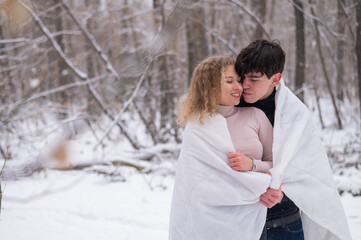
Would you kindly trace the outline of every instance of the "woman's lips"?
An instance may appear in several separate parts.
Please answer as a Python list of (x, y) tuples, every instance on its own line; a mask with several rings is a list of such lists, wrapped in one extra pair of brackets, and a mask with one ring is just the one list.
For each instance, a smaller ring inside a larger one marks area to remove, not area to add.
[(239, 93), (235, 93), (230, 95), (233, 96), (235, 98), (239, 99), (241, 96), (241, 94)]

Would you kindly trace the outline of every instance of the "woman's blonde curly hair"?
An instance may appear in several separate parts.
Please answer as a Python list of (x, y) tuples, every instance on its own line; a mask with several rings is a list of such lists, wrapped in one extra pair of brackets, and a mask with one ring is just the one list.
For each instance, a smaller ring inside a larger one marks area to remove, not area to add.
[(221, 56), (213, 56), (201, 61), (196, 67), (193, 73), (188, 93), (181, 97), (178, 110), (178, 122), (184, 126), (191, 119), (197, 118), (201, 124), (203, 119), (209, 116), (213, 116), (216, 112), (219, 97), (221, 93), (222, 85), (222, 79), (224, 76), (224, 72), (226, 67), (234, 64), (234, 60), (229, 57)]

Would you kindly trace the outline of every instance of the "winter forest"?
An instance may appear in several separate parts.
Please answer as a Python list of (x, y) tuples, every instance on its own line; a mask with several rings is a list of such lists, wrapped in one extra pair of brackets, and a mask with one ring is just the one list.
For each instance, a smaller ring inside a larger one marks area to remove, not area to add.
[(144, 0), (0, 0), (0, 237), (6, 239), (166, 239), (172, 190), (183, 129), (176, 121), (178, 99), (187, 91), (194, 67), (204, 58), (215, 55), (225, 55), (235, 58), (241, 49), (256, 39), (278, 40), (286, 53), (286, 64), (283, 74), (286, 84), (306, 105), (312, 113), (320, 131), (346, 212), (354, 239), (361, 239), (361, 121), (361, 0), (355, 0)]

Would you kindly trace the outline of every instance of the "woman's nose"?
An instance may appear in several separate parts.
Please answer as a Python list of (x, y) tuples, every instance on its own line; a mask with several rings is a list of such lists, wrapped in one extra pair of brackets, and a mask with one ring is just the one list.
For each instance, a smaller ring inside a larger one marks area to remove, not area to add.
[(237, 81), (234, 86), (234, 89), (241, 90), (243, 89), (242, 84)]

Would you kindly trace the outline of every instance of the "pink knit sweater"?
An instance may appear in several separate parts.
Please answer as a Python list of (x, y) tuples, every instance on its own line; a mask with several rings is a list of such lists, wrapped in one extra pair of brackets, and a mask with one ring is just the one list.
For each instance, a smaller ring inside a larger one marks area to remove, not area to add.
[(239, 108), (232, 106), (218, 106), (217, 111), (226, 118), (228, 127), (233, 144), (237, 152), (241, 152), (247, 156), (255, 159), (256, 167), (255, 171), (260, 172), (268, 172), (273, 165), (272, 160), (273, 128), (266, 116), (261, 110), (253, 107), (245, 107)]

